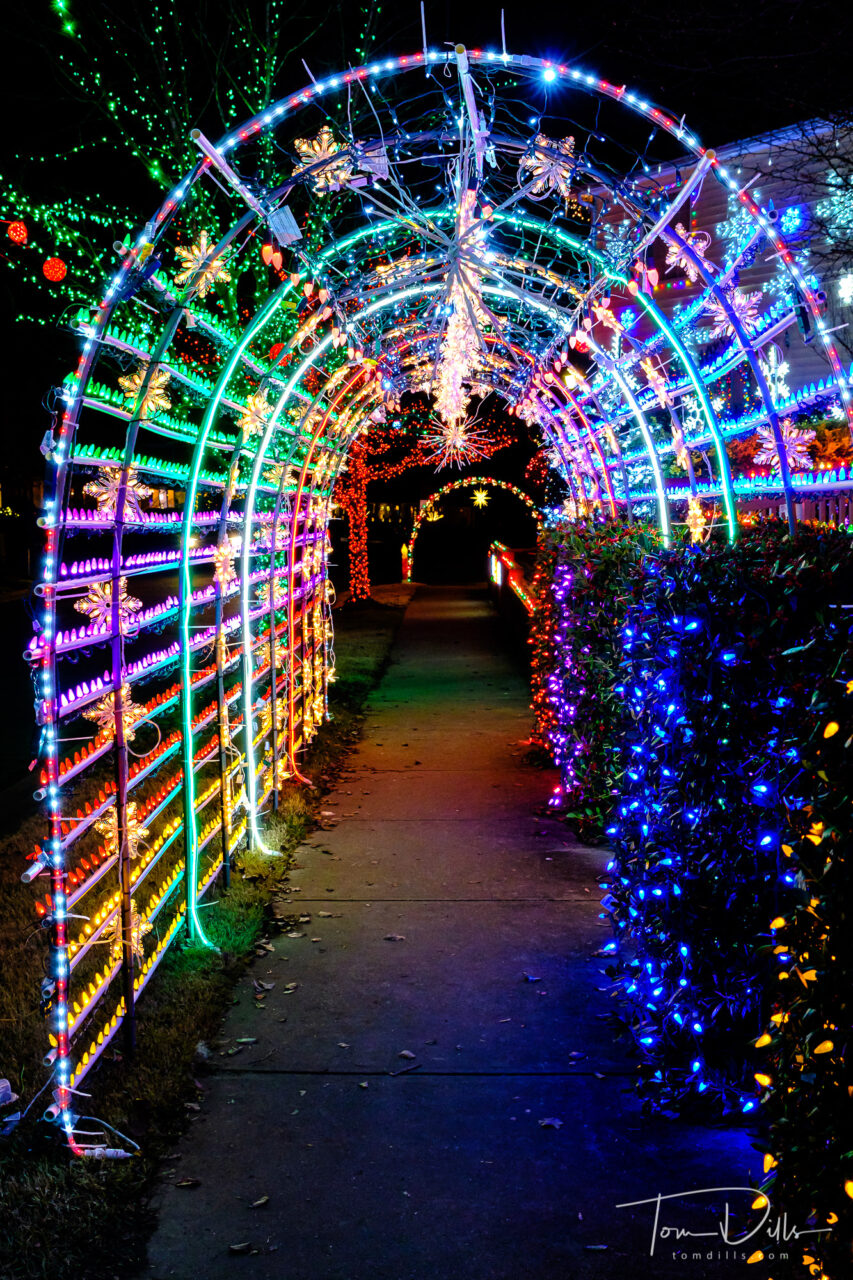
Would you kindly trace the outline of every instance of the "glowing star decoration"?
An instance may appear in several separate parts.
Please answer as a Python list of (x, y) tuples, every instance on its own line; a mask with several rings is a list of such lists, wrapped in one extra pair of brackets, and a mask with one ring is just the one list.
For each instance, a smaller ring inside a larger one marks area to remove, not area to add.
[(262, 433), (266, 422), (272, 414), (272, 407), (267, 400), (263, 390), (251, 394), (238, 421), (238, 425), (247, 439)]
[[(153, 927), (148, 920), (140, 916), (134, 900), (131, 898), (130, 927), (130, 946), (134, 960), (141, 962), (144, 958), (144, 938), (151, 932)], [(118, 913), (113, 920), (111, 933), (104, 938), (110, 945), (111, 959), (115, 962), (121, 960), (123, 949), (122, 931), (120, 915)]]
[(691, 535), (691, 542), (696, 543), (702, 541), (706, 525), (706, 521), (700, 499), (697, 495), (691, 495), (688, 499), (688, 507), (686, 525)]
[(200, 234), (197, 243), (187, 248), (178, 247), (176, 251), (181, 260), (181, 266), (174, 278), (175, 285), (183, 286), (192, 280), (194, 289), (200, 298), (204, 298), (214, 285), (231, 283), (231, 276), (226, 267), (226, 255), (222, 254), (212, 257), (208, 233), (205, 229)]
[(672, 405), (672, 400), (667, 389), (666, 379), (664, 375), (656, 365), (651, 357), (647, 357), (641, 361), (641, 367), (646, 377), (648, 384), (654, 392), (661, 407), (666, 408)]
[[(171, 401), (165, 390), (171, 377), (168, 371), (155, 368), (152, 372), (145, 389), (138, 411), (141, 420), (157, 410), (168, 411), (171, 407)], [(135, 405), (147, 375), (147, 366), (143, 364), (134, 373), (120, 377), (118, 381), (126, 399)]]
[[(780, 427), (789, 468), (793, 472), (812, 468), (812, 461), (808, 451), (808, 445), (815, 439), (816, 431), (809, 429), (799, 429), (793, 426), (792, 419), (783, 419)], [(759, 427), (756, 434), (760, 442), (760, 447), (754, 458), (756, 465), (770, 466), (773, 471), (778, 473), (780, 469), (778, 453), (772, 432), (769, 427)]]
[(227, 535), (218, 544), (214, 551), (214, 576), (223, 594), (227, 592), (231, 584), (236, 581), (237, 576), (234, 569), (234, 561), (235, 549)]
[[(109, 692), (94, 705), (84, 710), (83, 716), (98, 726), (99, 736), (109, 739), (115, 736), (115, 717), (116, 709), (114, 692)], [(121, 690), (121, 711), (126, 743), (132, 742), (135, 737), (135, 725), (147, 716), (146, 709), (133, 703), (129, 684), (123, 684)]]
[[(103, 469), (96, 480), (89, 481), (84, 485), (83, 493), (96, 499), (99, 514), (105, 517), (111, 517), (115, 515), (122, 472), (120, 467), (109, 467)], [(131, 467), (128, 471), (125, 495), (125, 515), (140, 519), (142, 515), (140, 501), (151, 496), (151, 489), (137, 479), (136, 469)]]
[(677, 267), (682, 269), (691, 282), (695, 283), (699, 277), (699, 269), (693, 257), (687, 251), (687, 246), (707, 271), (712, 271), (713, 267), (706, 257), (707, 251), (711, 243), (710, 233), (698, 230), (688, 232), (680, 222), (675, 225), (675, 233), (683, 243), (668, 243), (666, 261), (667, 272)]
[(487, 504), (489, 500), (488, 492), (484, 488), (479, 488), (474, 490), (472, 497), (473, 505), (477, 508), (484, 508)]
[[(743, 293), (737, 289), (728, 289), (726, 294), (735, 318), (748, 334), (756, 328), (759, 319), (758, 306), (762, 299), (761, 292)], [(729, 315), (721, 301), (712, 295), (704, 306), (714, 322), (708, 336), (712, 339), (723, 336), (735, 336), (735, 330)]]
[[(75, 610), (89, 617), (98, 625), (110, 624), (112, 616), (113, 586), (111, 580), (91, 585), (86, 596), (74, 603)], [(132, 614), (138, 612), (142, 606), (140, 600), (127, 594), (127, 578), (119, 578), (118, 606), (120, 627), (123, 631)]]
[(352, 178), (353, 168), (349, 154), (343, 151), (328, 125), (323, 125), (315, 139), (296, 138), (293, 145), (302, 163), (293, 170), (293, 177), (311, 168), (310, 178), (319, 194), (339, 190)]
[[(127, 803), (126, 816), (126, 833), (128, 854), (132, 860), (139, 856), (139, 846), (149, 834), (149, 829), (138, 819), (136, 802), (132, 801)], [(95, 822), (95, 830), (104, 837), (107, 851), (111, 856), (119, 852), (118, 821), (117, 809), (113, 806), (105, 816)]]
[(436, 424), (436, 430), (423, 436), (424, 442), (432, 450), (425, 460), (427, 463), (436, 462), (436, 471), (451, 466), (462, 468), (470, 463), (488, 457), (487, 447), (489, 440), (487, 432), (473, 428), (468, 423)]
[[(567, 207), (573, 201), (571, 181), (575, 166), (575, 138), (570, 136), (558, 141), (552, 140), (543, 134), (538, 134), (519, 164), (519, 173), (529, 174), (533, 180), (529, 188), (530, 195), (543, 197), (554, 191), (563, 197)], [(527, 177), (522, 181), (531, 181)]]

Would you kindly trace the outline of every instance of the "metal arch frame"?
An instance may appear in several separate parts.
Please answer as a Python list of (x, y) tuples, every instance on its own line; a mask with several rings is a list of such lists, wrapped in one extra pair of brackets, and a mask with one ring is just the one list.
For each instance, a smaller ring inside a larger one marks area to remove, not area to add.
[[(429, 495), (424, 501), (427, 507), (443, 495), (465, 488), (481, 485), (502, 489), (511, 493), (527, 506), (537, 525), (540, 534), (543, 527), (542, 517), (531, 497), (518, 487), (509, 482), (496, 479), (492, 477), (479, 475), (459, 479), (448, 483)], [(412, 532), (407, 542), (408, 576), (407, 581), (411, 582), (414, 551), (422, 523), (422, 517), (420, 513), (414, 519)]]
[[(84, 345), (59, 427), (59, 439), (55, 449), (52, 496), (44, 521), (46, 540), (44, 575), (39, 590), (45, 601), (44, 651), (40, 655), (42, 697), (39, 711), (45, 728), (45, 766), (49, 835), (43, 863), (50, 868), (53, 908), (52, 964), (57, 990), (54, 1021), (58, 1044), (59, 1115), (73, 1149), (82, 1152), (74, 1138), (68, 1086), (68, 1045), (66, 893), (57, 737), (59, 687), (55, 635), (58, 568), (68, 490), (70, 452), (76, 433), (84, 388), (91, 372), (101, 338), (117, 305), (125, 297), (142, 248), (159, 240), (196, 181), (212, 162), (207, 156), (171, 191), (109, 285)], [(706, 155), (694, 137), (661, 110), (622, 88), (557, 63), (477, 50), (468, 55), (474, 65), (489, 65), (524, 76), (548, 71), (551, 79), (608, 97), (626, 106), (683, 142), (695, 155)], [(459, 62), (458, 55), (428, 51), (345, 73), (340, 79), (310, 87), (248, 122), (222, 144), (225, 152), (254, 137), (264, 126), (277, 124), (341, 82), (363, 81), (384, 71), (402, 71)], [(838, 354), (823, 323), (815, 294), (803, 277), (785, 241), (762, 210), (758, 208), (714, 157), (709, 162), (769, 238), (807, 305), (829, 360), (848, 420), (853, 424), (853, 404)], [(122, 714), (121, 659), (116, 672), (115, 652), (122, 644), (117, 591), (129, 470), (139, 419), (133, 413), (126, 437), (113, 533), (113, 555), (111, 559), (113, 668), (116, 728), (114, 754), (123, 756), (120, 722)], [(191, 602), (187, 593), (189, 558), (184, 548), (182, 559), (183, 594), (180, 605), (182, 640)], [(121, 846), (125, 845), (126, 791), (116, 804)], [(251, 214), (245, 215), (220, 244), (227, 244), (237, 233), (237, 225), (249, 225), (258, 212), (257, 201)], [(266, 445), (255, 455), (252, 502)], [(645, 436), (644, 418), (635, 398), (626, 396)], [(186, 665), (184, 704), (192, 702), (190, 682)], [(248, 538), (244, 522), (244, 570), (247, 566)], [(181, 305), (175, 298), (175, 328), (180, 323)], [(188, 856), (186, 877), (195, 898)], [(151, 353), (147, 377), (157, 365)], [(185, 645), (182, 656), (187, 665), (190, 653)], [(162, 351), (168, 324), (159, 338)], [(129, 1025), (132, 989), (126, 1012)], [(127, 946), (127, 921), (122, 926)], [(741, 343), (749, 359), (749, 344)], [(197, 481), (201, 462), (193, 474)]]

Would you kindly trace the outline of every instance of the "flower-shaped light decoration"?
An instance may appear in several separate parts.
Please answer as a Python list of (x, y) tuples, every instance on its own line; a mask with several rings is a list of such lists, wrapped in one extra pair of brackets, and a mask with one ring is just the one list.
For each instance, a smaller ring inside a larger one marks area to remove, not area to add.
[(223, 594), (227, 593), (230, 586), (237, 578), (234, 568), (234, 547), (230, 540), (227, 536), (223, 536), (214, 551), (214, 576)]
[(489, 493), (483, 488), (476, 488), (473, 493), (473, 505), (477, 508), (484, 508), (487, 504), (489, 500)]
[(268, 420), (272, 413), (272, 407), (267, 400), (264, 390), (259, 390), (250, 396), (238, 421), (238, 425), (247, 439), (262, 433)]
[[(95, 498), (98, 506), (99, 514), (112, 517), (115, 513), (122, 472), (120, 467), (109, 467), (101, 470), (97, 479), (85, 483), (83, 493)], [(152, 490), (137, 479), (136, 469), (131, 467), (128, 472), (125, 496), (125, 516), (140, 519), (142, 515), (140, 501), (151, 496)]]
[(683, 470), (687, 471), (688, 461), (688, 457), (684, 435), (681, 429), (672, 424), (672, 435), (675, 452), (675, 463)]
[(435, 462), (437, 471), (449, 466), (456, 466), (462, 468), (470, 463), (488, 457), (486, 446), (490, 440), (486, 431), (473, 428), (464, 422), (458, 423), (436, 423), (435, 429), (423, 437), (425, 442), (433, 451), (426, 457), (425, 462)]
[(666, 377), (654, 362), (652, 357), (647, 357), (641, 361), (641, 367), (646, 377), (648, 384), (654, 392), (659, 404), (663, 409), (671, 406), (672, 400), (667, 389)]
[[(780, 427), (789, 468), (792, 472), (811, 468), (812, 462), (807, 446), (815, 439), (816, 431), (809, 429), (801, 429), (794, 427), (791, 418), (782, 420)], [(767, 427), (759, 427), (756, 433), (761, 445), (753, 460), (756, 464), (770, 466), (775, 473), (780, 471), (779, 457), (771, 429)]]
[[(91, 618), (95, 623), (102, 625), (110, 622), (112, 615), (112, 582), (108, 580), (91, 585), (86, 596), (74, 603), (75, 610)], [(142, 609), (141, 601), (127, 594), (127, 579), (123, 577), (119, 579), (118, 605), (120, 626), (123, 632), (131, 615)]]
[[(140, 842), (145, 840), (150, 830), (142, 824), (137, 815), (137, 803), (131, 800), (127, 805), (127, 848), (131, 859), (138, 857)], [(95, 830), (104, 837), (107, 851), (111, 856), (119, 851), (118, 822), (117, 809), (113, 806), (106, 815), (95, 822)]]
[[(144, 391), (142, 400), (138, 410), (139, 419), (144, 419), (151, 413), (158, 410), (168, 411), (171, 406), (171, 402), (165, 390), (169, 382), (170, 376), (169, 372), (155, 367), (152, 372)], [(147, 366), (143, 363), (131, 374), (120, 377), (118, 381), (126, 399), (135, 404), (142, 388), (147, 372)]]
[(202, 230), (197, 243), (187, 248), (178, 247), (177, 252), (181, 260), (181, 266), (174, 278), (175, 285), (182, 286), (193, 280), (193, 287), (200, 298), (204, 298), (216, 283), (230, 283), (231, 276), (226, 266), (226, 254), (211, 257), (211, 247), (207, 230)]
[(322, 193), (340, 190), (352, 177), (353, 167), (351, 158), (336, 140), (329, 126), (324, 124), (314, 139), (295, 138), (294, 147), (302, 162), (293, 171), (294, 176), (308, 169), (314, 169), (310, 176), (317, 192)]
[[(763, 296), (760, 292), (744, 293), (737, 289), (728, 289), (726, 295), (736, 319), (748, 334), (756, 328), (758, 321), (758, 306)], [(722, 336), (735, 336), (735, 330), (727, 310), (716, 297), (711, 296), (705, 306), (714, 323), (708, 337), (712, 339)]]
[(686, 524), (691, 536), (691, 542), (696, 543), (702, 541), (706, 525), (705, 515), (699, 497), (693, 494), (688, 497), (688, 507)]
[[(135, 904), (135, 900), (131, 899), (130, 945), (134, 959), (141, 962), (144, 958), (144, 939), (152, 930), (152, 926), (146, 918), (140, 916)], [(115, 962), (121, 960), (123, 949), (123, 944), (120, 914), (117, 913), (112, 923), (112, 932), (104, 939), (110, 943), (110, 949), (111, 959)]]
[(523, 175), (530, 175), (533, 179), (528, 192), (534, 197), (544, 197), (553, 192), (562, 196), (567, 207), (575, 203), (571, 188), (571, 181), (575, 166), (575, 138), (570, 136), (558, 141), (549, 139), (546, 135), (539, 133), (521, 160), (519, 168), (519, 176), (522, 184), (531, 180)]
[(676, 267), (681, 268), (692, 283), (696, 282), (699, 276), (699, 270), (693, 256), (685, 250), (688, 246), (704, 268), (710, 272), (714, 269), (706, 256), (712, 238), (707, 232), (699, 230), (689, 231), (679, 222), (675, 227), (675, 233), (683, 243), (669, 243), (667, 248), (666, 263), (668, 272)]
[[(106, 738), (112, 738), (115, 734), (115, 693), (110, 692), (92, 706), (83, 711), (83, 717), (98, 725), (99, 735)], [(121, 708), (125, 739), (129, 743), (135, 739), (135, 725), (148, 714), (145, 708), (133, 703), (129, 684), (123, 684), (121, 690)]]
[(623, 331), (623, 327), (610, 308), (609, 304), (609, 300), (602, 299), (597, 303), (593, 303), (592, 308), (593, 313), (597, 322), (619, 334)]

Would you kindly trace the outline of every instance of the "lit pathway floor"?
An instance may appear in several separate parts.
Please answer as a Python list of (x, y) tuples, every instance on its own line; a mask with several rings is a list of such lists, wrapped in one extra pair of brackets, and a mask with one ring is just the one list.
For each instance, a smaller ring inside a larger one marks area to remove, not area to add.
[[(595, 875), (601, 868), (601, 852), (570, 844), (559, 824), (540, 815), (552, 778), (523, 763), (530, 723), (526, 683), (508, 654), (483, 590), (420, 587), (409, 607), (386, 677), (372, 699), (363, 739), (326, 807), (330, 829), (316, 832), (301, 852), (292, 899), (311, 920), (275, 942), (244, 983), (222, 1034), (258, 1039), (235, 1056), (214, 1054), (199, 1118), (183, 1142), (174, 1179), (199, 1178), (191, 1191), (164, 1181), (148, 1276), (160, 1280), (582, 1280), (588, 1277), (740, 1277), (744, 1267), (719, 1240), (705, 1238), (684, 1248), (660, 1240), (651, 1259), (652, 1208), (616, 1209), (620, 1203), (697, 1188), (746, 1185), (759, 1159), (741, 1136), (642, 1119), (633, 1091), (633, 1062), (613, 1036), (607, 982), (593, 953), (608, 936), (598, 914)], [(696, 1205), (690, 1229), (713, 1231), (725, 1197), (710, 1195)], [(253, 980), (275, 983), (258, 1012), (253, 997)], [(688, 1207), (678, 1204), (660, 1223), (687, 1223)], [(236, 1257), (228, 1248), (241, 1243), (252, 1250)]]

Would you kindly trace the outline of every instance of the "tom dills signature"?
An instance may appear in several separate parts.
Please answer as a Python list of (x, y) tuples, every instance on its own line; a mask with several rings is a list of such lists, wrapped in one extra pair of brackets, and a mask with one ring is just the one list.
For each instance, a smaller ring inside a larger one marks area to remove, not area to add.
[[(657, 1243), (701, 1239), (718, 1239), (728, 1246), (740, 1246), (759, 1237), (773, 1241), (778, 1245), (808, 1236), (829, 1233), (832, 1228), (801, 1228), (789, 1223), (787, 1214), (773, 1215), (771, 1202), (754, 1188), (734, 1186), (701, 1188), (664, 1195), (660, 1194), (636, 1201), (617, 1204), (617, 1208), (652, 1206), (652, 1223), (650, 1256), (654, 1256)], [(742, 1195), (750, 1197), (750, 1207), (759, 1197), (765, 1201), (760, 1220), (748, 1230), (740, 1231), (732, 1225), (729, 1201), (725, 1201), (722, 1217), (714, 1230), (694, 1231), (665, 1220), (676, 1202), (711, 1195)]]

